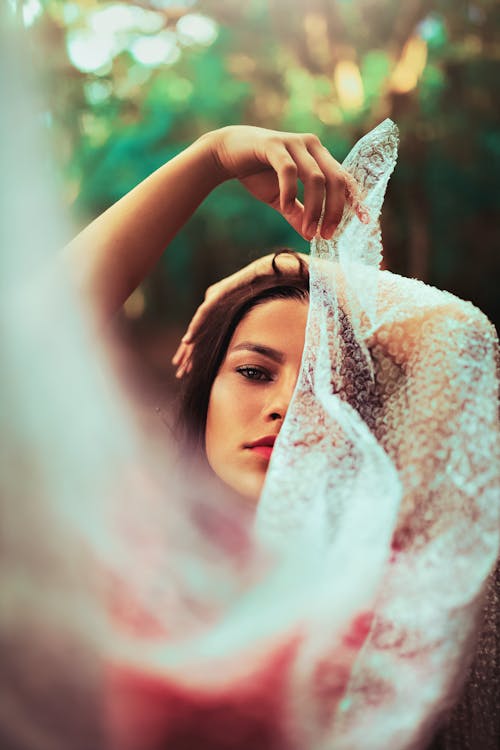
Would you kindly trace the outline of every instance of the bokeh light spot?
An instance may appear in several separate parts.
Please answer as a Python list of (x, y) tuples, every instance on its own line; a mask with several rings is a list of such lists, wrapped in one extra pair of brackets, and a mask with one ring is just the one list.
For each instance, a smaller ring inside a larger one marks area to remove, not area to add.
[(174, 8), (189, 8), (196, 4), (197, 0), (150, 0), (150, 4), (154, 7), (159, 9)]
[(353, 110), (361, 108), (364, 102), (364, 89), (359, 68), (356, 63), (348, 60), (342, 60), (337, 63), (334, 73), (334, 79), (340, 104), (345, 110)]
[(61, 9), (61, 15), (63, 20), (65, 24), (69, 26), (76, 22), (81, 16), (81, 9), (76, 3), (68, 2), (63, 2)]
[(398, 93), (408, 93), (416, 87), (419, 79), (425, 68), (427, 60), (427, 46), (426, 41), (419, 36), (413, 36), (408, 40), (403, 49), (400, 59), (397, 64), (392, 76), (392, 90)]
[(101, 104), (106, 101), (110, 97), (112, 90), (112, 84), (108, 81), (101, 81), (97, 80), (95, 81), (91, 81), (85, 84), (84, 90), (86, 99), (89, 104), (93, 106)]
[(22, 7), (22, 12), (24, 24), (27, 26), (31, 26), (37, 19), (41, 14), (43, 10), (43, 7), (40, 0), (25, 0)]
[(121, 3), (116, 3), (96, 10), (89, 16), (89, 22), (92, 29), (98, 33), (115, 33), (117, 34), (129, 32), (134, 30), (146, 33), (152, 33), (160, 31), (164, 25), (164, 18), (158, 13), (135, 6)]
[(206, 46), (211, 45), (217, 37), (218, 31), (218, 26), (214, 20), (200, 14), (187, 14), (179, 19), (176, 27), (180, 43), (187, 45), (198, 44)]
[(447, 35), (445, 26), (442, 17), (436, 14), (430, 14), (420, 22), (417, 28), (417, 32), (421, 38), (425, 40), (429, 46), (434, 48), (439, 47), (445, 44), (447, 40)]
[(130, 50), (136, 61), (145, 66), (153, 66), (164, 64), (173, 64), (180, 58), (180, 50), (177, 44), (176, 35), (172, 32), (166, 31), (151, 37), (144, 36), (136, 38), (131, 45)]
[(68, 32), (66, 42), (68, 55), (70, 60), (74, 66), (83, 72), (95, 72), (111, 63), (114, 51), (114, 41), (111, 36), (104, 34), (97, 34), (87, 30), (76, 30)]
[(179, 77), (169, 81), (168, 94), (170, 99), (177, 102), (183, 102), (189, 99), (193, 91), (193, 84), (188, 79)]

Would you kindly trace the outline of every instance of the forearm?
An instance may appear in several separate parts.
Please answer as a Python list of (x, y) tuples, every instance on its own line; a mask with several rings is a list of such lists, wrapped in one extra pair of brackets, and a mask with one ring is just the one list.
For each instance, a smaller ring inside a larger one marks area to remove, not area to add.
[[(279, 211), (299, 234), (310, 239), (316, 232), (323, 208), (322, 236), (330, 238), (341, 219), (345, 201), (349, 200), (361, 220), (368, 220), (355, 189), (340, 166), (314, 135), (283, 133), (250, 126), (227, 126), (203, 136), (181, 154), (158, 170), (87, 227), (67, 248), (66, 257), (79, 286), (91, 299), (93, 307), (99, 317), (104, 320), (114, 313), (155, 264), (171, 240), (211, 190), (224, 180), (235, 178), (256, 198)], [(304, 205), (297, 198), (297, 180), (304, 184)]]
[(99, 318), (105, 320), (115, 313), (131, 293), (153, 267), (167, 246), (202, 201), (223, 179), (213, 158), (210, 146), (210, 134), (207, 134), (160, 168), (85, 228), (65, 249), (65, 256), (78, 285), (91, 302)]

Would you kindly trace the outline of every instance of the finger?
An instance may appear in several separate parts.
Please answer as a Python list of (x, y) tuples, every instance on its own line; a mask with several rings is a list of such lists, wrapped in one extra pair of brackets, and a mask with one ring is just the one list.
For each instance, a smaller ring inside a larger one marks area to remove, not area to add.
[(209, 287), (205, 295), (205, 299), (195, 312), (181, 343), (190, 345), (193, 339), (196, 335), (207, 315), (226, 294), (236, 287), (251, 281), (256, 275), (272, 271), (272, 256), (270, 255), (252, 262), (246, 267), (225, 278)]
[(189, 349), (192, 344), (184, 339), (186, 338), (184, 336), (177, 350), (172, 359), (172, 364), (176, 365), (180, 363), (185, 356), (185, 354)]
[(175, 374), (176, 378), (179, 379), (183, 377), (183, 376), (191, 371), (192, 367), (191, 360), (189, 359), (178, 368)]
[(307, 145), (309, 151), (314, 157), (327, 178), (324, 215), (320, 234), (326, 239), (331, 238), (341, 220), (346, 202), (351, 206), (362, 223), (369, 223), (371, 219), (369, 212), (363, 202), (363, 198), (360, 187), (355, 178), (341, 166), (338, 162), (321, 143), (317, 138), (311, 137)]
[(353, 176), (344, 170), (346, 199), (350, 204), (352, 206), (358, 217), (363, 223), (368, 223), (371, 219), (370, 214), (367, 208), (364, 204), (360, 187)]
[(327, 149), (320, 145), (314, 149), (314, 156), (320, 168), (325, 176), (325, 207), (321, 229), (321, 236), (326, 239), (330, 239), (340, 223), (343, 214), (346, 201), (346, 193), (344, 176), (342, 168), (336, 159), (329, 153)]
[(308, 146), (309, 150), (325, 177), (325, 204), (321, 230), (321, 235), (326, 239), (330, 239), (341, 220), (346, 202), (352, 203), (357, 185), (352, 177), (349, 186), (349, 192), (346, 188), (346, 172), (337, 161), (319, 141), (313, 141)]
[(293, 159), (291, 154), (283, 144), (282, 144), (270, 151), (268, 156), (269, 162), (275, 171), (278, 179), (279, 197), (277, 204), (273, 204), (273, 207), (280, 212), (292, 227), (300, 234), (304, 236), (302, 231), (304, 210), (304, 206), (297, 198), (297, 182), (299, 178), (297, 165)]
[(298, 169), (296, 164), (290, 153), (283, 144), (281, 144), (269, 152), (269, 161), (276, 173), (278, 179), (279, 191), (279, 210), (285, 216), (294, 210), (297, 194)]
[(181, 361), (183, 357), (183, 354), (185, 350), (185, 345), (184, 341), (181, 341), (181, 343), (178, 347), (173, 357), (172, 358), (171, 363), (174, 365), (178, 365)]
[(283, 214), (288, 223), (302, 236), (307, 240), (309, 240), (309, 235), (304, 234), (303, 230), (304, 220), (304, 205), (300, 201), (296, 199), (293, 205), (290, 210)]
[(304, 145), (300, 146), (295, 144), (290, 144), (289, 150), (297, 165), (298, 175), (304, 186), (304, 212), (301, 233), (308, 239), (312, 239), (316, 233), (321, 216), (325, 194), (325, 189), (326, 179), (316, 160), (312, 156)]
[[(181, 341), (181, 344), (178, 349), (175, 356), (176, 357), (182, 346), (187, 347), (191, 346), (193, 340), (210, 310), (216, 305), (219, 300), (224, 294), (226, 288), (231, 289), (231, 276), (210, 287), (210, 296), (205, 299), (195, 312)], [(178, 363), (173, 361), (174, 364)]]
[[(252, 261), (249, 265), (209, 287), (205, 294), (205, 299), (196, 311), (172, 359), (172, 363), (177, 366), (177, 377), (182, 377), (185, 372), (190, 370), (190, 360), (194, 346), (193, 340), (210, 311), (216, 306), (220, 299), (237, 287), (252, 282), (256, 277), (274, 273), (273, 266), (274, 253)], [(295, 200), (293, 208), (288, 214), (286, 218), (297, 231), (301, 231), (303, 211), (303, 206), (299, 201)], [(183, 367), (188, 362), (187, 370)]]
[(185, 374), (191, 370), (191, 358), (194, 346), (195, 345), (186, 345), (184, 350), (183, 355), (175, 374), (176, 378), (180, 378)]
[(216, 301), (216, 298), (212, 298), (210, 304), (204, 301), (196, 310), (188, 326), (186, 333), (183, 338), (183, 342), (185, 345), (189, 345), (196, 334), (202, 323), (210, 306)]
[(180, 353), (177, 359), (177, 363), (179, 367), (191, 356), (193, 348), (194, 348), (194, 344), (188, 343), (183, 343), (180, 348)]
[(358, 217), (362, 223), (369, 224), (371, 220), (371, 215), (369, 211), (364, 204), (358, 204), (356, 207), (356, 213)]

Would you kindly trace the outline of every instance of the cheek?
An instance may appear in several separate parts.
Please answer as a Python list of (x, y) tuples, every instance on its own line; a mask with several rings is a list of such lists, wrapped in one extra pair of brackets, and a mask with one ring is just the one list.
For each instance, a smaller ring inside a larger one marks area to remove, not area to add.
[(228, 374), (223, 373), (215, 380), (211, 391), (207, 413), (207, 419), (205, 435), (205, 449), (208, 462), (214, 473), (226, 484), (242, 496), (257, 501), (260, 495), (265, 474), (262, 470), (262, 466), (257, 466), (249, 460), (243, 446), (263, 433), (262, 428), (258, 426), (262, 397), (257, 395), (259, 389), (246, 387)]
[(210, 395), (207, 414), (207, 420), (205, 436), (205, 444), (207, 457), (213, 469), (217, 472), (217, 463), (224, 459), (225, 447), (231, 444), (231, 437), (235, 426), (237, 402), (231, 389), (228, 385), (227, 380), (219, 375), (214, 381)]
[(217, 378), (211, 389), (208, 407), (205, 437), (206, 450), (209, 461), (213, 454), (217, 445), (220, 441), (220, 436), (228, 415), (228, 404)]
[(247, 426), (251, 420), (255, 407), (249, 394), (229, 375), (225, 373), (220, 375), (215, 380), (210, 395), (208, 408), (205, 441), (207, 457), (214, 469), (213, 462), (222, 459), (228, 453), (250, 438), (247, 434)]

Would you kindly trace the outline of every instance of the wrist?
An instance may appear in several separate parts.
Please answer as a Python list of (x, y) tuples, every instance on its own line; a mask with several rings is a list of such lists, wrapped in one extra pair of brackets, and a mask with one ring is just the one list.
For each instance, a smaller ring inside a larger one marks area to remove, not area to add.
[(205, 154), (207, 166), (217, 184), (220, 184), (233, 178), (224, 167), (220, 158), (220, 148), (223, 137), (223, 133), (227, 128), (219, 128), (208, 132), (199, 137), (195, 143)]

